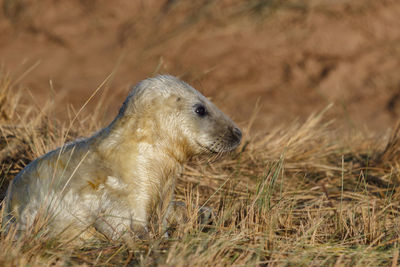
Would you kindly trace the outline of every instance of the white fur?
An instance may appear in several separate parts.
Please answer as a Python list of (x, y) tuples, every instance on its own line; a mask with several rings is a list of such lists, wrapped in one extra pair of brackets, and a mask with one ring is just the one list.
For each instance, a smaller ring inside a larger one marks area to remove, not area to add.
[[(181, 174), (182, 166), (192, 155), (226, 152), (233, 149), (240, 143), (240, 137), (231, 130), (237, 126), (195, 89), (172, 76), (159, 76), (141, 82), (131, 91), (120, 110), (118, 115), (109, 126), (101, 130), (89, 138), (78, 140), (48, 153), (32, 162), (16, 176), (10, 185), (6, 200), (5, 221), (16, 221), (17, 229), (22, 231), (32, 226), (35, 220), (41, 220), (50, 234), (66, 234), (69, 239), (72, 232), (79, 234), (90, 226), (94, 226), (97, 230), (112, 239), (123, 237), (126, 241), (132, 237), (131, 233), (144, 234), (147, 230), (147, 225), (151, 215), (161, 216), (160, 221), (164, 220), (173, 196), (176, 177)], [(195, 106), (202, 104), (207, 110), (209, 115), (200, 117), (196, 112)]]

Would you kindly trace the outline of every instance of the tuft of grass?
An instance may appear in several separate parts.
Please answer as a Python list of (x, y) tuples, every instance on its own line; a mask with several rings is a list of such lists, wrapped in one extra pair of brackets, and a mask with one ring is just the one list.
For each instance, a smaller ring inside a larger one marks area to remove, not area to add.
[[(218, 161), (206, 162), (195, 159), (187, 165), (177, 183), (176, 199), (187, 203), (188, 219), (183, 223), (171, 225), (169, 238), (157, 236), (148, 240), (138, 240), (132, 248), (121, 242), (95, 238), (82, 244), (47, 237), (40, 228), (29, 231), (14, 241), (12, 230), (5, 234), (3, 229), (0, 239), (0, 266), (31, 265), (106, 265), (115, 266), (138, 265), (189, 266), (263, 265), (268, 264), (279, 266), (294, 265), (357, 265), (398, 265), (400, 228), (399, 223), (400, 202), (399, 181), (400, 125), (387, 136), (366, 136), (359, 133), (346, 135), (336, 127), (334, 123), (325, 121), (322, 112), (311, 116), (305, 123), (295, 122), (287, 126), (278, 127), (256, 137), (245, 133), (244, 145), (236, 152)], [(81, 117), (72, 125), (51, 119), (51, 103), (44, 110), (25, 104), (33, 101), (23, 101), (22, 92), (14, 88), (5, 74), (0, 73), (0, 156), (3, 199), (6, 185), (29, 161), (69, 140), (95, 132), (99, 115)], [(207, 225), (200, 224), (196, 218), (202, 205), (212, 206), (215, 212), (214, 222)]]

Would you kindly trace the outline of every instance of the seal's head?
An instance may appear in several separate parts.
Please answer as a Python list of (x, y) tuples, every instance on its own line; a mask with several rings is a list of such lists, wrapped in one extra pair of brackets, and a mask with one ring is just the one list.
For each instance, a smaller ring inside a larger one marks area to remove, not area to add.
[(175, 77), (166, 75), (156, 77), (144, 80), (134, 87), (131, 92), (120, 111), (122, 116), (135, 117), (137, 132), (144, 132), (153, 136), (152, 142), (167, 140), (176, 149), (183, 148), (187, 154), (192, 155), (204, 153), (221, 153), (230, 151), (236, 148), (240, 143), (242, 134), (240, 130), (231, 119), (221, 112), (218, 108), (199, 92), (189, 85)]

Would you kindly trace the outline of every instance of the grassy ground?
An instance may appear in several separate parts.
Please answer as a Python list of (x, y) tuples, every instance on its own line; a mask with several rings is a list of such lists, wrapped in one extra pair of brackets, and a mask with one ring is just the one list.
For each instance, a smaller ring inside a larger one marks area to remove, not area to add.
[[(149, 240), (137, 241), (135, 248), (129, 248), (123, 243), (104, 240), (92, 240), (80, 245), (44, 237), (39, 230), (32, 230), (16, 241), (11, 241), (11, 236), (3, 233), (0, 239), (0, 266), (51, 265), (108, 265), (215, 266), (235, 265), (242, 266), (270, 264), (279, 266), (302, 265), (307, 266), (314, 265), (335, 266), (396, 265), (398, 261), (399, 221), (398, 214), (400, 210), (399, 178), (400, 128), (396, 129), (386, 136), (368, 136), (358, 131), (346, 136), (332, 123), (325, 121), (323, 111), (302, 123), (295, 122), (285, 127), (273, 129), (262, 135), (252, 135), (251, 130), (252, 118), (244, 128), (245, 136), (241, 148), (235, 153), (215, 162), (208, 162), (195, 159), (187, 165), (176, 189), (177, 199), (199, 206), (204, 205), (213, 207), (216, 212), (215, 222), (210, 225), (199, 225), (195, 219), (191, 219), (187, 223), (171, 226), (171, 238), (156, 237)], [(52, 118), (52, 103), (40, 108), (31, 100), (13, 87), (12, 82), (3, 74), (0, 78), (0, 153), (2, 188), (3, 193), (8, 181), (31, 160), (71, 139), (88, 135), (106, 123), (99, 120), (101, 103), (95, 113), (87, 117), (80, 115), (73, 119), (78, 111), (70, 110), (72, 124), (58, 121)], [(188, 209), (189, 218), (196, 218), (196, 210)]]

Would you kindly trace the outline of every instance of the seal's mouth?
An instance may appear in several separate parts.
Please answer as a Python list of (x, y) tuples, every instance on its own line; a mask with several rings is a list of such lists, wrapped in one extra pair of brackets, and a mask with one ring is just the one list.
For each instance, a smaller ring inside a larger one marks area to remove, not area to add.
[(201, 144), (197, 141), (196, 140), (197, 145), (203, 149), (204, 150), (208, 152), (214, 154), (218, 154), (222, 152), (220, 152), (216, 151), (209, 147), (205, 146)]
[[(203, 150), (212, 154), (219, 154), (228, 153), (232, 151), (236, 148), (237, 148), (240, 143), (241, 142), (237, 142), (233, 144), (230, 144), (219, 146), (214, 143), (210, 146), (207, 146), (203, 145), (197, 141), (196, 140), (197, 145), (203, 149)], [(219, 149), (214, 149), (217, 148)]]

